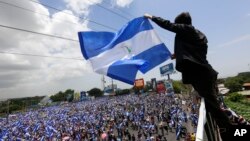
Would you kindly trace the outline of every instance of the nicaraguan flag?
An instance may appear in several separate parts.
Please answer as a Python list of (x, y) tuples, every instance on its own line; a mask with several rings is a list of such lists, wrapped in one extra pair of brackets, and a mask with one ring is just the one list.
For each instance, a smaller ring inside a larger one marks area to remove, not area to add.
[(159, 38), (156, 34), (153, 28), (148, 19), (140, 17), (133, 20), (128, 23), (120, 30), (116, 33), (108, 32), (95, 32), (91, 31), (87, 32), (79, 32), (78, 34), (82, 53), (85, 59), (90, 61), (95, 72), (106, 75), (112, 78), (122, 81), (126, 83), (133, 84), (138, 70), (140, 70), (143, 74), (170, 58), (171, 54), (169, 50)]

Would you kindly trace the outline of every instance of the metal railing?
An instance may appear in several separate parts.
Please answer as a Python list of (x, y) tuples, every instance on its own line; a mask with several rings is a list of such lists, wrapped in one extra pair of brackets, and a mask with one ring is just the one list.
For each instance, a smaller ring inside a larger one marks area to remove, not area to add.
[(201, 98), (201, 101), (199, 111), (199, 117), (197, 129), (196, 136), (196, 141), (222, 141), (220, 136), (219, 129), (215, 121), (212, 117), (211, 114), (206, 112), (205, 104), (204, 99), (205, 98)]

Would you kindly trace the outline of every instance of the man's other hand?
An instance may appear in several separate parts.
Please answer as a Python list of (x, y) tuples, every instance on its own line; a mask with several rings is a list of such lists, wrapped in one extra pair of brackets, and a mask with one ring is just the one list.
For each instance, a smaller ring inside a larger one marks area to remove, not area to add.
[(147, 13), (145, 13), (144, 16), (145, 18), (152, 19), (153, 16)]

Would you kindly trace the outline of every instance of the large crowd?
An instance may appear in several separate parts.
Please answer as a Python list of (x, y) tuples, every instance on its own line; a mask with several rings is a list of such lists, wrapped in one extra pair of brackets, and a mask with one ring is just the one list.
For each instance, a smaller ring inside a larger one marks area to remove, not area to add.
[(0, 118), (0, 140), (7, 140), (52, 141), (62, 140), (91, 141), (139, 141), (166, 141), (168, 136), (170, 133), (175, 135), (177, 140), (186, 136), (187, 132), (186, 123), (190, 120), (194, 128), (196, 127), (198, 120), (198, 105), (194, 104), (190, 98), (179, 98), (175, 96), (169, 96), (161, 94), (149, 94), (147, 95), (129, 95), (110, 97), (100, 98), (93, 100), (81, 102), (64, 104), (56, 106), (44, 107), (37, 110), (33, 110), (23, 113), (16, 113), (15, 116), (9, 117), (8, 122), (6, 118)]

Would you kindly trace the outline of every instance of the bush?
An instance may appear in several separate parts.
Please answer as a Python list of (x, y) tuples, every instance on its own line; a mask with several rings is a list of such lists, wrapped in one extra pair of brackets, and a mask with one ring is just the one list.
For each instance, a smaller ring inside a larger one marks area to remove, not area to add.
[(243, 100), (244, 97), (240, 94), (238, 93), (231, 93), (228, 98), (230, 101), (235, 102), (241, 102), (239, 101)]
[(128, 89), (124, 89), (122, 90), (116, 91), (116, 95), (123, 95), (131, 93), (130, 92), (130, 90)]
[(94, 88), (88, 91), (89, 96), (92, 96), (99, 97), (103, 96), (103, 91), (102, 91), (98, 88)]
[(241, 90), (242, 88), (242, 86), (243, 82), (241, 78), (237, 77), (231, 77), (233, 78), (228, 78), (225, 83), (225, 86), (230, 89), (230, 92), (236, 92)]
[(226, 99), (225, 100), (226, 105), (234, 111), (235, 111), (237, 115), (241, 115), (245, 118), (249, 120), (250, 118), (250, 113), (249, 115), (250, 111), (249, 106), (250, 103), (247, 101), (241, 100), (243, 101), (238, 102), (234, 102), (230, 101), (228, 98)]

